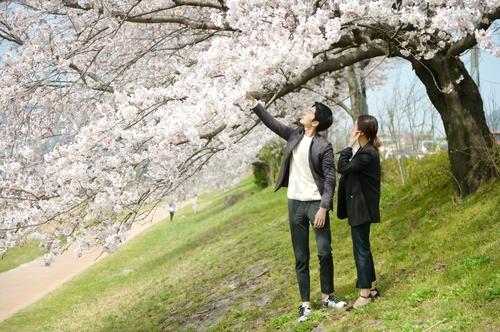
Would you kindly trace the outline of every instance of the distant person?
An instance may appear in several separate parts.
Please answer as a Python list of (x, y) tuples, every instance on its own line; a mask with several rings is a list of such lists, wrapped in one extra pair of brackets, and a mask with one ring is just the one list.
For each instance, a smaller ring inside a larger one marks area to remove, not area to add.
[[(342, 150), (338, 161), (337, 170), (342, 175), (339, 181), (338, 204), (337, 214), (340, 220), (347, 218), (351, 228), (354, 258), (357, 272), (357, 283), (356, 287), (360, 289), (359, 297), (350, 308), (359, 308), (369, 303), (375, 298), (379, 296), (379, 292), (376, 286), (376, 277), (370, 243), (370, 224), (380, 222), (380, 214), (379, 209), (381, 173), (379, 153), (380, 141), (377, 136), (378, 124), (375, 117), (368, 115), (360, 115), (354, 125), (348, 147)], [(361, 146), (353, 156), (352, 147), (357, 142)]]
[(332, 255), (330, 222), (328, 213), (333, 207), (332, 201), (335, 185), (335, 166), (331, 144), (317, 133), (329, 128), (333, 121), (331, 110), (324, 104), (316, 102), (303, 113), (299, 121), (301, 126), (294, 128), (284, 125), (267, 112), (263, 106), (254, 99), (251, 95), (247, 94), (244, 104), (253, 106), (252, 110), (269, 129), (287, 141), (284, 158), (279, 176), (275, 187), (275, 191), (282, 187), (288, 187), (287, 192), (290, 230), (295, 259), (295, 267), (300, 297), (302, 302), (299, 308), (299, 322), (305, 321), (311, 313), (310, 299), (309, 246), (309, 226), (312, 225), (316, 241), (320, 266), (320, 280), (322, 296), (322, 306), (329, 308), (342, 308), (347, 304), (333, 295), (334, 289), (334, 267)]
[(176, 210), (176, 206), (174, 202), (170, 202), (168, 209), (170, 214), (170, 220), (172, 223), (174, 215)]
[(193, 214), (197, 214), (198, 204), (198, 196), (197, 194), (193, 197), (192, 202), (192, 206)]

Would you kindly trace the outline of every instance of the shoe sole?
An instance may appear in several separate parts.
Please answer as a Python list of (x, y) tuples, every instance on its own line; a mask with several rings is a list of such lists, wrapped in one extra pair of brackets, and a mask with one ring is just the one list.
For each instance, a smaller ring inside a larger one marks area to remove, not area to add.
[(347, 306), (347, 303), (343, 302), (342, 301), (342, 305), (338, 306), (338, 305), (333, 306), (329, 306), (323, 305), (324, 308), (326, 308), (341, 309)]

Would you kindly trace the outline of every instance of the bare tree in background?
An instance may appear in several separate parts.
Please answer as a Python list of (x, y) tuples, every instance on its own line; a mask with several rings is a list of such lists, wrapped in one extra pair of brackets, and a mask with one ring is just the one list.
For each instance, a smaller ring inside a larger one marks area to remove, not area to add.
[[(379, 110), (378, 118), (384, 133), (388, 134), (390, 138), (390, 142), (388, 142), (387, 147), (389, 149), (388, 153), (393, 153), (397, 160), (398, 165), (398, 169), (402, 184), (405, 183), (406, 172), (401, 162), (401, 158), (397, 158), (401, 149), (401, 142), (400, 140), (402, 128), (402, 123), (404, 115), (400, 108), (401, 92), (396, 83), (396, 85), (391, 98), (384, 101), (382, 106)], [(384, 158), (388, 154), (382, 154)]]
[(491, 132), (500, 131), (500, 106), (497, 104), (494, 93), (490, 93), (490, 95), (486, 104), (485, 111), (486, 120)]
[[(433, 140), (435, 136), (436, 126), (437, 112), (429, 102), (416, 79), (412, 79), (408, 87), (403, 84), (399, 78), (394, 82), (392, 95), (388, 98), (384, 99), (382, 106), (378, 109), (379, 126), (379, 130), (382, 134), (386, 134), (390, 138), (390, 142), (385, 142), (382, 157), (394, 157), (397, 161), (402, 184), (404, 184), (407, 173), (403, 161), (404, 158), (410, 155), (417, 155), (422, 141), (428, 139)], [(409, 147), (404, 140), (409, 137)], [(397, 73), (396, 77), (401, 77), (401, 73)]]

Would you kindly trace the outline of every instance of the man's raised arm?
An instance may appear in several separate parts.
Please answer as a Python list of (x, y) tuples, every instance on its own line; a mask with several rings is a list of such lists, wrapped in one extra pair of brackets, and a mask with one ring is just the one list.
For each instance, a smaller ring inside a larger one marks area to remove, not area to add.
[(288, 141), (288, 139), (293, 130), (292, 128), (285, 125), (279, 121), (274, 118), (260, 103), (257, 103), (255, 107), (252, 108), (252, 110), (266, 126), (279, 136)]
[(290, 127), (285, 125), (279, 121), (274, 118), (265, 108), (253, 95), (247, 92), (244, 97), (241, 98), (233, 104), (241, 109), (250, 109), (258, 116), (262, 123), (283, 139), (288, 140), (290, 136), (294, 129)]

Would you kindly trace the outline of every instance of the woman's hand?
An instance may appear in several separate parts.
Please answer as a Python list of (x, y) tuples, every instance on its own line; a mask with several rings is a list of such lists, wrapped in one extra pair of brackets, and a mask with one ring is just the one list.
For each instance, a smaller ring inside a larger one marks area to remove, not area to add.
[(362, 132), (358, 130), (357, 125), (357, 123), (355, 123), (352, 130), (351, 135), (348, 141), (348, 144), (351, 148), (354, 144), (359, 138), (362, 134)]
[(313, 227), (318, 229), (323, 228), (325, 224), (326, 216), (328, 209), (321, 207), (320, 207), (315, 216)]

